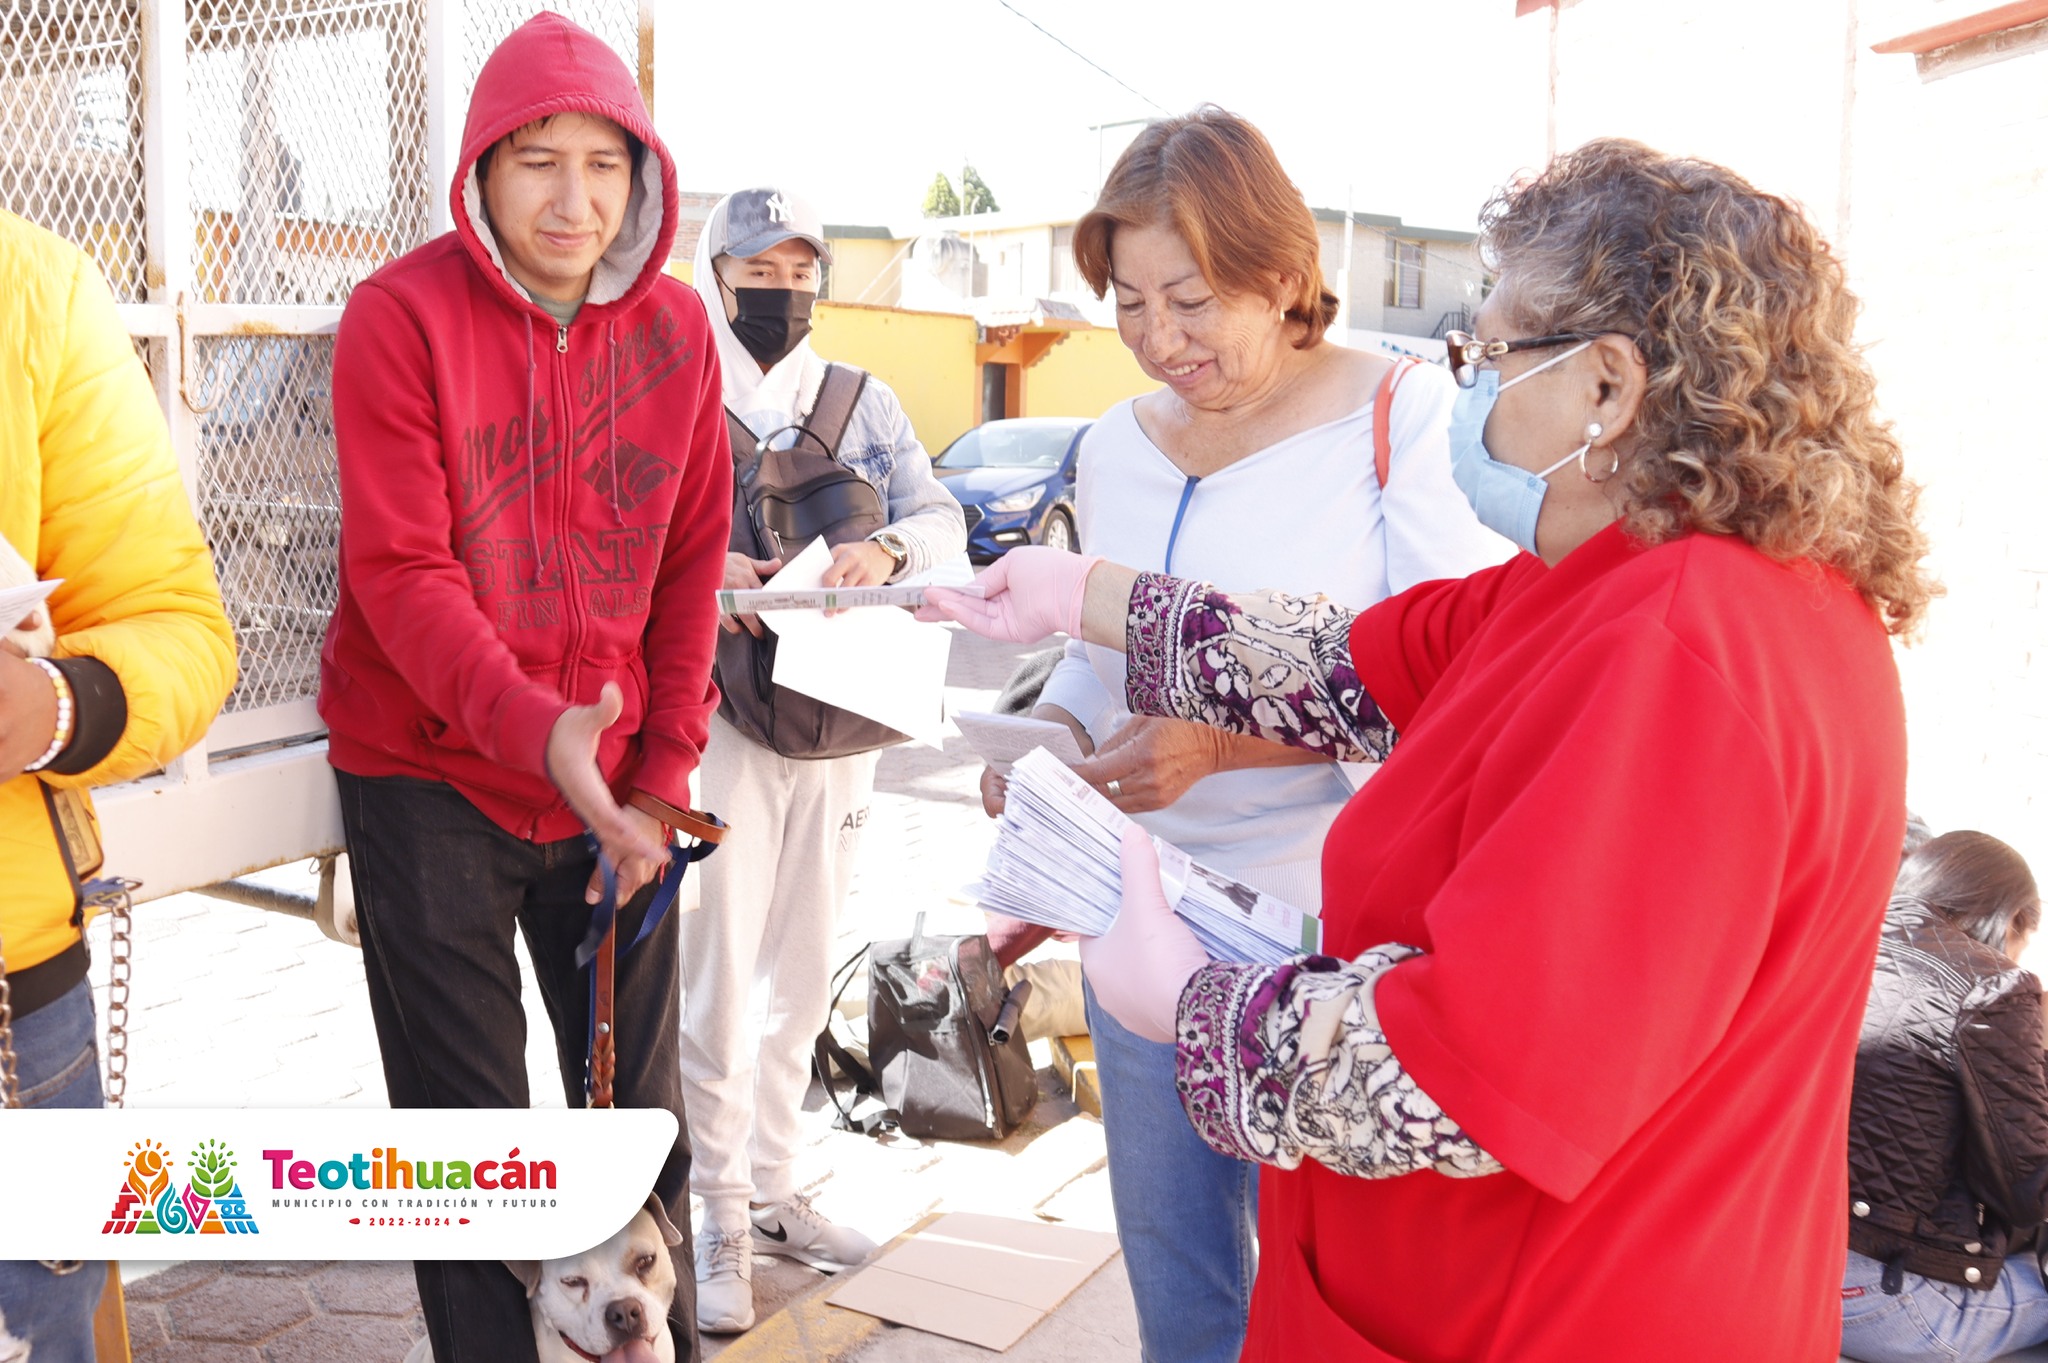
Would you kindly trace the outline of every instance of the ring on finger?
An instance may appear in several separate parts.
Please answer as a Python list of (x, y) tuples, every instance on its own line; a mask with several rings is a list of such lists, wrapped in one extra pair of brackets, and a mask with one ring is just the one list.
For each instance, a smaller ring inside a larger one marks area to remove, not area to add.
[(1111, 798), (1120, 798), (1123, 793), (1120, 779), (1113, 778), (1106, 783), (1106, 791)]

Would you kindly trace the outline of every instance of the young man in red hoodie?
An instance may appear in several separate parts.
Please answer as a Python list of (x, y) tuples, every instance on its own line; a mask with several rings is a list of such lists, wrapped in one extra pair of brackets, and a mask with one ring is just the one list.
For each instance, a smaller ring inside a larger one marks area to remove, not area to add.
[[(525, 938), (554, 1031), (568, 1102), (581, 1105), (589, 982), (572, 961), (599, 887), (586, 827), (619, 871), (615, 1102), (683, 1113), (677, 1054), (679, 999), (674, 917), (632, 950), (717, 699), (709, 675), (732, 497), (716, 347), (698, 296), (664, 273), (678, 214), (676, 174), (621, 60), (587, 31), (544, 13), (511, 34), (484, 65), (471, 100), (451, 203), (456, 229), (383, 268), (353, 291), (337, 339), (333, 382), (343, 504), (339, 602), (323, 649), (321, 703), (341, 796), (373, 1015), (394, 1107), (527, 1107), (529, 1099), (515, 927)], [(521, 1285), (499, 1263), (419, 1262), (415, 1270), (438, 1363), (532, 1363), (537, 1353)], [(654, 1187), (684, 1235), (671, 1320), (680, 1361), (697, 1358), (687, 1227), (688, 1132), (683, 1127)]]

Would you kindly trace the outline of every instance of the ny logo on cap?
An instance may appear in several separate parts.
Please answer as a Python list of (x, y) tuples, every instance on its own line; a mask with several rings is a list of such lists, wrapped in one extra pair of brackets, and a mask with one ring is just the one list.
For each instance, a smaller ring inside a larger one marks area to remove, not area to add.
[(789, 223), (791, 219), (790, 209), (787, 202), (779, 192), (768, 199), (765, 206), (772, 221), (780, 223)]

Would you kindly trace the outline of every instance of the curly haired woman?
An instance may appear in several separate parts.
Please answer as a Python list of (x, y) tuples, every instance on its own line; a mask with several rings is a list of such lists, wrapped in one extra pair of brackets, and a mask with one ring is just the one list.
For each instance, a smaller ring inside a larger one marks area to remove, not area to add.
[(1528, 552), (1461, 581), (1423, 584), (1356, 615), (1321, 599), (1238, 593), (1068, 556), (1015, 552), (985, 574), (986, 601), (947, 594), (939, 611), (1003, 638), (1065, 632), (1128, 651), (1131, 707), (1347, 756), (1393, 753), (1333, 824), (1323, 854), (1325, 954), (1270, 968), (1211, 962), (1165, 905), (1149, 840), (1126, 838), (1123, 914), (1083, 955), (1098, 1000), (1138, 1033), (1175, 1042), (1183, 1107), (1212, 1147), (1262, 1162), (1260, 1268), (1245, 1359), (1822, 1363), (1836, 1356), (1849, 1086), (1869, 969), (1904, 826), (1905, 720), (1888, 635), (1910, 631), (1932, 593), (1897, 443), (1876, 415), (1840, 264), (1799, 211), (1722, 168), (1614, 140), (1590, 143), (1488, 205), (1484, 225), (1499, 279), (1470, 336), (1452, 338), (1454, 472), (1480, 518)]

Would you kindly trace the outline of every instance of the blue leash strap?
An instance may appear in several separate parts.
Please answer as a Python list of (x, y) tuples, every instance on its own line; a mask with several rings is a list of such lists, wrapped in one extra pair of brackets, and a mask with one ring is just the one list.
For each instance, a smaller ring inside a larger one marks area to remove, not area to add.
[[(619, 907), (617, 870), (592, 837), (588, 839), (597, 856), (601, 885), (600, 899), (592, 908), (587, 932), (575, 951), (575, 964), (587, 973), (586, 1057), (596, 1056), (598, 1037), (596, 960), (606, 939), (614, 930)], [(688, 846), (669, 846), (669, 864), (663, 871), (636, 935), (617, 952), (624, 955), (645, 941), (657, 928), (675, 904), (689, 865), (710, 855), (719, 843), (709, 838), (693, 840)], [(594, 1093), (597, 1079), (588, 1058), (583, 1083), (587, 1102)], [(722, 830), (726, 826), (714, 816), (702, 816)]]
[[(699, 840), (686, 847), (671, 845), (669, 849), (670, 866), (663, 871), (654, 896), (635, 938), (622, 949), (628, 953), (647, 938), (671, 909), (676, 901), (688, 866), (709, 856), (719, 845), (714, 842)], [(593, 835), (587, 839), (597, 854), (602, 884), (601, 899), (593, 906), (588, 929), (575, 954), (575, 963), (584, 969), (590, 965), (604, 937), (613, 927), (618, 909), (616, 868), (597, 846)]]

